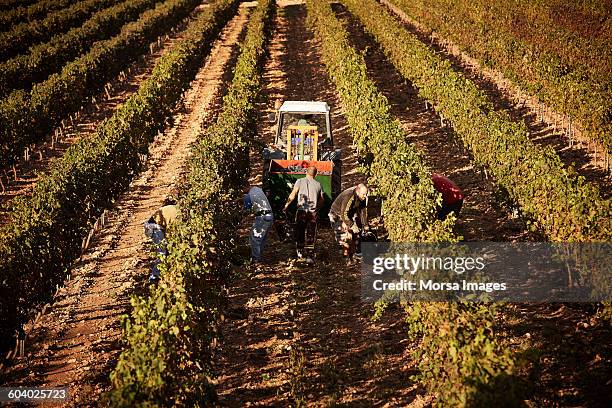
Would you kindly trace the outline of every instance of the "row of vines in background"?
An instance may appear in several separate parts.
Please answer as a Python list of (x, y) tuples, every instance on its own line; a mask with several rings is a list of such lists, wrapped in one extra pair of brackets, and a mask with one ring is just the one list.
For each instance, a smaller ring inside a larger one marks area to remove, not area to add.
[(56, 11), (64, 9), (81, 0), (39, 0), (32, 4), (26, 4), (12, 7), (10, 10), (2, 10), (0, 5), (0, 24), (2, 27), (1, 31), (8, 31), (13, 26), (20, 23), (29, 22), (36, 20), (43, 19), (49, 14)]
[(247, 179), (249, 145), (254, 136), (255, 102), (259, 92), (265, 41), (274, 4), (274, 0), (261, 0), (250, 18), (235, 70), (233, 79), (216, 121), (201, 134), (189, 163), (187, 179), (179, 200), (180, 217), (178, 222), (171, 226), (168, 236), (168, 253), (161, 265), (161, 281), (148, 297), (134, 298), (132, 316), (124, 321), (124, 338), (127, 344), (111, 377), (114, 388), (106, 397), (109, 406), (153, 405), (158, 406), (211, 406), (215, 400), (215, 393), (209, 380), (213, 375), (211, 364), (211, 345), (217, 336), (217, 323), (224, 285), (231, 271), (230, 260), (235, 249), (236, 230), (241, 218), (236, 192)]
[(457, 134), (471, 153), (476, 163), (489, 169), (498, 184), (507, 190), (512, 200), (516, 202), (535, 228), (543, 232), (553, 241), (586, 241), (609, 240), (612, 229), (612, 201), (602, 199), (597, 188), (563, 166), (560, 159), (552, 149), (537, 146), (530, 140), (524, 123), (513, 122), (505, 113), (494, 111), (492, 104), (483, 92), (463, 74), (454, 70), (449, 61), (445, 60), (403, 28), (401, 24), (374, 0), (345, 0), (345, 4), (363, 22), (365, 29), (375, 37), (389, 59), (401, 74), (418, 88), (420, 96), (431, 103), (437, 111), (450, 121)]
[(0, 64), (0, 96), (6, 96), (11, 90), (29, 88), (34, 83), (44, 81), (51, 74), (59, 71), (68, 62), (86, 52), (94, 42), (107, 39), (117, 34), (126, 23), (137, 18), (143, 11), (155, 5), (158, 0), (129, 0), (98, 12), (81, 26), (72, 29), (66, 33), (55, 36), (48, 42), (34, 46), (30, 49), (28, 53), (19, 55)]
[(150, 78), (143, 82), (135, 93), (106, 120), (99, 125), (95, 134), (72, 145), (61, 158), (54, 161), (48, 173), (41, 176), (30, 197), (19, 197), (13, 201), (10, 221), (0, 228), (0, 335), (4, 342), (10, 341), (13, 330), (28, 318), (28, 309), (47, 298), (66, 275), (66, 270), (80, 254), (82, 240), (87, 234), (93, 222), (129, 185), (131, 179), (141, 168), (140, 155), (147, 153), (149, 144), (157, 133), (164, 129), (183, 93), (198, 70), (203, 59), (223, 26), (236, 11), (236, 1), (217, 0), (189, 24), (181, 40), (173, 45), (170, 51), (159, 60)]
[[(452, 221), (440, 222), (435, 220), (436, 195), (430, 180), (430, 172), (422, 161), (421, 155), (405, 142), (405, 136), (399, 124), (390, 117), (388, 101), (367, 77), (365, 61), (349, 44), (346, 30), (335, 17), (328, 3), (308, 0), (307, 4), (310, 24), (321, 43), (323, 60), (328, 72), (338, 91), (346, 114), (351, 132), (362, 155), (372, 155), (372, 161), (368, 170), (370, 183), (374, 183), (384, 198), (385, 225), (393, 242), (441, 242), (458, 240), (451, 231)], [(491, 304), (424, 302), (404, 305), (412, 334), (421, 338), (420, 345), (412, 351), (414, 359), (419, 362), (420, 374), (418, 378), (433, 392), (437, 394), (437, 402), (442, 406), (489, 406), (502, 399), (510, 403), (519, 401), (519, 390), (514, 388), (514, 361), (507, 350), (503, 349), (494, 334), (495, 307)], [(414, 186), (411, 182), (412, 173), (420, 175), (420, 182)]]
[(76, 2), (76, 0), (42, 0), (30, 5), (18, 6), (6, 11), (0, 12), (0, 27), (2, 27), (1, 31), (6, 31), (14, 25), (26, 21), (31, 21), (43, 17), (48, 13), (52, 11), (61, 9), (70, 5), (71, 4)]
[(501, 72), (522, 88), (559, 112), (574, 118), (585, 132), (586, 136), (604, 146), (609, 151), (612, 147), (612, 105), (609, 100), (612, 83), (610, 76), (612, 53), (609, 43), (609, 33), (612, 28), (612, 17), (602, 1), (599, 7), (590, 8), (571, 2), (512, 0), (488, 0), (466, 1), (440, 0), (429, 1), (417, 0), (391, 0), (400, 8), (421, 23), (445, 36), (471, 55), (487, 65)]
[(10, 30), (0, 34), (0, 59), (1, 61), (27, 51), (28, 47), (40, 42), (48, 41), (53, 36), (64, 32), (73, 27), (80, 25), (94, 13), (102, 8), (119, 3), (122, 0), (83, 0), (65, 9), (50, 14), (42, 20), (37, 20), (16, 25)]
[(0, 0), (0, 11), (3, 11), (12, 9), (16, 7), (26, 7), (30, 5), (39, 1), (41, 0)]
[(71, 114), (77, 111), (86, 103), (87, 99), (103, 89), (106, 83), (117, 75), (140, 56), (147, 52), (149, 44), (159, 36), (167, 32), (194, 9), (200, 0), (167, 0), (155, 8), (142, 14), (139, 20), (127, 24), (118, 35), (110, 39), (95, 43), (89, 52), (65, 66), (61, 72), (51, 75), (46, 81), (35, 84), (30, 92), (19, 90), (13, 92), (0, 102), (0, 167), (5, 167), (15, 162), (26, 146), (43, 141), (55, 127)]

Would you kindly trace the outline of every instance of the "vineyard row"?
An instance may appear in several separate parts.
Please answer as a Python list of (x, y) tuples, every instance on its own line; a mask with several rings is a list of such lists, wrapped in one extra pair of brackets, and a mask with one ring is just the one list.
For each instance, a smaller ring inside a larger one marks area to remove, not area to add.
[[(181, 42), (174, 45), (171, 52), (163, 57), (156, 66), (150, 78), (141, 84), (136, 94), (132, 95), (111, 117), (100, 124), (95, 134), (72, 145), (60, 159), (54, 161), (49, 172), (40, 178), (31, 197), (19, 197), (14, 200), (11, 220), (0, 231), (0, 333), (4, 339), (9, 339), (14, 330), (28, 318), (28, 309), (47, 297), (62, 280), (73, 261), (79, 256), (82, 242), (93, 222), (129, 185), (131, 179), (141, 168), (140, 156), (147, 153), (148, 145), (155, 135), (165, 127), (180, 97), (197, 71), (201, 59), (235, 9), (235, 2), (221, 1), (206, 9), (195, 21), (190, 23)], [(180, 3), (186, 12), (198, 1), (184, 2), (172, 0), (166, 10), (176, 10)]]
[(255, 126), (255, 103), (259, 92), (266, 38), (274, 5), (274, 0), (261, 0), (250, 18), (232, 81), (216, 121), (202, 132), (189, 163), (187, 181), (179, 199), (180, 220), (170, 227), (168, 239), (168, 256), (162, 259), (161, 280), (149, 297), (133, 299), (132, 317), (124, 322), (124, 339), (127, 344), (111, 377), (114, 389), (107, 397), (110, 406), (162, 405), (167, 406), (209, 406), (215, 401), (214, 390), (210, 380), (213, 375), (211, 364), (212, 345), (218, 336), (216, 325), (219, 318), (222, 288), (231, 272), (230, 260), (235, 249), (235, 232), (240, 221), (240, 209), (235, 198), (242, 184), (247, 181), (248, 174), (249, 146), (253, 139)]
[(28, 6), (20, 6), (7, 11), (0, 11), (0, 27), (2, 27), (2, 31), (6, 31), (14, 25), (25, 21), (30, 22), (36, 19), (43, 17), (50, 12), (62, 9), (70, 5), (76, 1), (74, 0), (42, 0)]
[[(367, 77), (364, 59), (349, 44), (346, 30), (336, 18), (328, 3), (307, 0), (310, 24), (322, 45), (323, 62), (338, 91), (347, 116), (349, 126), (362, 155), (373, 155), (369, 170), (369, 183), (374, 183), (384, 198), (385, 225), (393, 242), (437, 242), (458, 240), (452, 232), (452, 221), (439, 222), (435, 220), (435, 194), (429, 178), (429, 171), (423, 162), (420, 154), (407, 144), (399, 123), (391, 119), (389, 103)], [(512, 383), (497, 384), (499, 378), (510, 379), (513, 372), (514, 362), (508, 351), (503, 350), (493, 333), (495, 307), (489, 304), (467, 303), (423, 303), (404, 304), (412, 334), (422, 339), (420, 345), (411, 352), (421, 371), (419, 378), (433, 392), (437, 394), (439, 403), (445, 406), (458, 406), (469, 403), (479, 403), (483, 406), (504, 396), (507, 400), (514, 398), (509, 387)], [(420, 182), (414, 185), (411, 180), (414, 173), (419, 174)]]
[(22, 54), (0, 64), (0, 97), (4, 97), (13, 90), (30, 88), (33, 83), (44, 81), (51, 74), (60, 71), (65, 64), (87, 51), (94, 42), (107, 39), (117, 34), (126, 23), (138, 17), (140, 13), (156, 4), (158, 0), (128, 0), (95, 13), (92, 17), (81, 26), (72, 29), (65, 34), (54, 36), (49, 42), (33, 46), (27, 54)]
[(108, 81), (115, 77), (132, 62), (147, 51), (150, 43), (169, 30), (185, 17), (199, 4), (199, 0), (167, 0), (155, 8), (144, 12), (138, 20), (127, 24), (118, 35), (110, 39), (95, 43), (89, 52), (65, 66), (60, 73), (53, 74), (45, 81), (34, 85), (29, 93), (22, 90), (14, 91), (0, 103), (0, 167), (5, 167), (15, 162), (26, 146), (43, 141), (55, 127), (71, 114), (82, 108), (88, 98), (101, 91)]
[(53, 36), (64, 32), (70, 28), (80, 25), (94, 13), (101, 9), (120, 2), (122, 0), (82, 0), (69, 7), (50, 14), (42, 20), (37, 20), (16, 25), (9, 31), (0, 34), (0, 61), (3, 61), (14, 56), (25, 52), (31, 46), (37, 43), (48, 41)]
[(345, 4), (363, 22), (365, 29), (374, 36), (398, 72), (418, 88), (420, 96), (431, 103), (437, 111), (450, 121), (455, 131), (472, 154), (475, 162), (487, 168), (500, 186), (507, 190), (512, 200), (518, 204), (527, 218), (533, 220), (534, 227), (543, 232), (553, 241), (588, 241), (609, 240), (612, 229), (611, 201), (601, 199), (598, 189), (565, 167), (552, 148), (544, 148), (536, 145), (530, 140), (524, 123), (513, 122), (505, 113), (494, 110), (492, 104), (483, 91), (461, 73), (454, 70), (449, 61), (445, 60), (403, 28), (399, 22), (374, 0), (345, 0)]
[[(431, 29), (438, 31), (479, 60), (501, 72), (522, 88), (559, 112), (568, 116), (580, 124), (586, 136), (605, 147), (609, 151), (612, 147), (612, 106), (609, 101), (611, 52), (608, 39), (603, 33), (610, 30), (610, 19), (596, 12), (591, 17), (594, 22), (608, 21), (600, 26), (601, 38), (597, 34), (596, 27), (591, 27), (591, 35), (582, 37), (571, 30), (564, 30), (558, 24), (545, 19), (548, 14), (540, 2), (521, 1), (511, 5), (506, 1), (460, 1), (438, 0), (433, 1), (393, 0), (403, 11)], [(582, 12), (576, 10), (576, 16), (582, 16)], [(577, 6), (568, 4), (568, 9)]]
[(3, 11), (15, 8), (16, 7), (26, 7), (30, 5), (39, 1), (41, 0), (0, 0), (0, 11)]

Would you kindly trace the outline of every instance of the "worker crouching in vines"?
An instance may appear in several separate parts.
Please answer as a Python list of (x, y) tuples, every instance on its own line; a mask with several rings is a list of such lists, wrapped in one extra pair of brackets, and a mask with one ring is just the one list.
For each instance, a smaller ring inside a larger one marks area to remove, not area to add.
[(323, 206), (324, 200), (324, 196), (321, 184), (315, 178), (317, 171), (316, 166), (309, 166), (305, 177), (296, 181), (283, 210), (285, 214), (289, 206), (297, 196), (297, 206), (295, 226), (295, 233), (296, 251), (298, 259), (305, 259), (306, 263), (310, 264), (314, 264), (314, 248), (316, 237), (318, 215), (317, 214), (318, 210)]
[[(457, 218), (461, 210), (464, 198), (464, 194), (460, 188), (452, 181), (446, 177), (436, 173), (432, 173), (432, 180), (435, 190), (441, 194), (442, 198), (442, 203), (437, 212), (437, 218), (440, 220), (445, 220), (449, 214), (453, 213)], [(413, 184), (418, 184), (420, 180), (418, 175), (414, 174), (411, 180)]]
[(346, 258), (347, 265), (351, 265), (355, 262), (354, 259), (355, 250), (361, 233), (369, 230), (367, 215), (367, 206), (368, 188), (365, 184), (360, 184), (343, 191), (335, 200), (332, 205), (329, 215), (330, 221), (335, 234), (336, 240), (342, 248), (344, 257)]
[[(157, 253), (161, 255), (167, 255), (165, 236), (166, 236), (167, 228), (176, 220), (177, 212), (176, 202), (171, 196), (164, 201), (164, 205), (155, 212), (144, 224), (145, 235), (149, 238), (151, 238), (156, 247)], [(151, 273), (149, 277), (149, 283), (156, 284), (159, 282), (160, 276), (160, 272), (158, 266), (161, 261), (159, 255), (153, 262), (151, 269)]]
[(448, 178), (433, 172), (432, 177), (433, 184), (436, 190), (442, 194), (442, 205), (437, 214), (438, 220), (444, 220), (451, 213), (458, 217), (461, 210), (464, 198), (464, 194), (460, 188)]

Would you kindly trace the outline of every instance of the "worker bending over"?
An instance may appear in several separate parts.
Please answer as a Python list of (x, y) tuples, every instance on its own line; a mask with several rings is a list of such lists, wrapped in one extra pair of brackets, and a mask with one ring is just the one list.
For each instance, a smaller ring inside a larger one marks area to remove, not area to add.
[(434, 187), (442, 196), (442, 205), (437, 214), (437, 218), (440, 220), (444, 220), (450, 213), (454, 213), (456, 217), (458, 217), (464, 200), (464, 194), (460, 188), (448, 178), (433, 172), (432, 179)]
[(329, 215), (330, 221), (335, 234), (336, 241), (339, 243), (343, 250), (343, 255), (347, 260), (347, 264), (353, 264), (353, 257), (358, 240), (361, 232), (369, 230), (367, 216), (367, 206), (368, 188), (363, 183), (343, 191), (335, 200), (332, 205)]
[(266, 243), (269, 230), (273, 224), (274, 219), (271, 206), (265, 194), (261, 188), (257, 186), (253, 186), (246, 184), (243, 189), (244, 197), (244, 210), (250, 210), (254, 213), (255, 217), (249, 236), (249, 241), (251, 248), (251, 261), (254, 263), (260, 263), (262, 260), (262, 254)]
[[(171, 198), (167, 198), (164, 202), (164, 205), (155, 212), (144, 224), (145, 235), (149, 238), (151, 238), (156, 247), (156, 251), (163, 256), (167, 255), (165, 235), (166, 236), (168, 227), (177, 219), (177, 209), (175, 200)], [(158, 266), (161, 261), (159, 255), (154, 261), (152, 265), (151, 273), (149, 277), (149, 283), (156, 284), (159, 282), (160, 276), (160, 272)]]

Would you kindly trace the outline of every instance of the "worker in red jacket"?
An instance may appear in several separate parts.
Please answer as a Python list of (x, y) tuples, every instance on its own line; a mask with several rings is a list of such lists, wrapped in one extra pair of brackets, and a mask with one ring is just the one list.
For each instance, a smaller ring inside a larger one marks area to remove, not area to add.
[(436, 190), (442, 194), (442, 205), (437, 214), (438, 220), (443, 220), (452, 212), (454, 212), (456, 217), (458, 217), (460, 211), (463, 203), (464, 195), (461, 189), (448, 178), (433, 172), (432, 177), (433, 184)]

